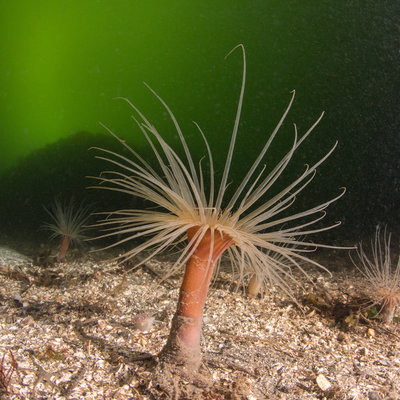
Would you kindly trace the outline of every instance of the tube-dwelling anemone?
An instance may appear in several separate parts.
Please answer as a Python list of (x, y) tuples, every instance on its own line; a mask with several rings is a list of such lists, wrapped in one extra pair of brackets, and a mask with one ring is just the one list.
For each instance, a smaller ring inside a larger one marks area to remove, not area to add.
[[(269, 266), (262, 270), (254, 268), (252, 264), (245, 266), (244, 271), (248, 277), (247, 294), (249, 298), (255, 298), (259, 294), (264, 295), (268, 287), (274, 286), (286, 293), (296, 304), (299, 304), (291, 288), (291, 284), (299, 285), (298, 281), (292, 273), (292, 263), (280, 252), (274, 252), (270, 250), (266, 250), (264, 255), (265, 259), (265, 264)], [(239, 276), (239, 282), (243, 281), (241, 276)], [(306, 276), (307, 274), (303, 269), (303, 272)], [(299, 266), (302, 262), (298, 261)]]
[(171, 118), (183, 148), (184, 158), (180, 157), (139, 109), (127, 99), (134, 112), (133, 119), (153, 150), (159, 169), (155, 169), (139, 154), (109, 130), (131, 154), (131, 158), (105, 149), (97, 148), (102, 154), (97, 157), (110, 163), (114, 169), (101, 173), (99, 188), (122, 192), (141, 198), (154, 204), (158, 208), (143, 210), (122, 210), (110, 212), (97, 226), (104, 226), (105, 232), (101, 237), (125, 235), (109, 247), (140, 238), (145, 240), (124, 254), (123, 258), (131, 258), (144, 251), (149, 252), (139, 265), (167, 249), (186, 240), (186, 244), (168, 274), (175, 273), (177, 269), (186, 266), (177, 307), (168, 341), (159, 356), (170, 362), (196, 369), (200, 361), (200, 336), (203, 310), (210, 282), (217, 262), (222, 254), (227, 250), (233, 267), (240, 271), (244, 265), (252, 264), (252, 271), (262, 274), (271, 273), (271, 265), (266, 252), (279, 253), (290, 264), (301, 268), (299, 264), (304, 261), (319, 265), (307, 258), (304, 252), (316, 247), (332, 247), (305, 241), (303, 237), (333, 228), (340, 223), (322, 228), (312, 227), (324, 217), (326, 208), (344, 194), (344, 188), (337, 197), (311, 208), (288, 216), (287, 210), (291, 207), (299, 193), (313, 180), (317, 169), (331, 154), (336, 145), (316, 163), (305, 167), (291, 184), (269, 198), (268, 193), (287, 166), (296, 151), (320, 121), (323, 115), (300, 137), (295, 126), (292, 145), (283, 157), (269, 173), (261, 163), (291, 107), (295, 96), (293, 92), (289, 103), (280, 120), (241, 182), (237, 186), (230, 198), (226, 199), (229, 174), (238, 130), (245, 88), (246, 60), (244, 46), (239, 44), (228, 55), (239, 47), (243, 52), (243, 70), (241, 87), (233, 130), (220, 183), (214, 181), (214, 170), (213, 155), (207, 140), (200, 127), (194, 123), (203, 139), (208, 156), (209, 168), (205, 171), (201, 162), (196, 166), (178, 122), (169, 107), (155, 91), (146, 85), (162, 105)]
[(45, 206), (44, 208), (54, 222), (43, 224), (42, 228), (52, 232), (50, 239), (61, 237), (60, 248), (57, 256), (57, 260), (60, 261), (64, 259), (67, 251), (72, 242), (76, 244), (82, 241), (86, 237), (84, 233), (86, 229), (84, 225), (87, 223), (90, 217), (89, 207), (81, 205), (76, 205), (72, 198), (69, 202), (62, 203), (58, 198), (49, 210)]
[(379, 224), (376, 228), (375, 238), (371, 241), (371, 255), (368, 256), (361, 242), (357, 250), (357, 254), (359, 259), (358, 263), (351, 258), (354, 265), (366, 279), (365, 292), (373, 301), (371, 305), (378, 305), (380, 308), (378, 314), (383, 322), (388, 324), (392, 323), (396, 308), (400, 305), (400, 256), (396, 267), (392, 267), (392, 261), (390, 249), (391, 245), (391, 234), (387, 232), (386, 226), (382, 232)]

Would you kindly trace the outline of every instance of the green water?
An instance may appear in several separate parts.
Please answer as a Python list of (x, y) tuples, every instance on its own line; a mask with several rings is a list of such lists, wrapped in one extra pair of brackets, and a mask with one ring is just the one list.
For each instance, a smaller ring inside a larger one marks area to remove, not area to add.
[[(176, 135), (170, 122), (159, 104), (144, 86), (143, 80), (152, 86), (172, 108), (197, 156), (201, 157), (205, 151), (191, 121), (197, 121), (209, 139), (218, 166), (223, 164), (232, 128), (240, 85), (242, 65), (239, 51), (224, 61), (225, 54), (238, 43), (245, 44), (247, 55), (247, 85), (232, 178), (240, 177), (269, 135), (290, 99), (291, 90), (296, 89), (296, 101), (270, 159), (277, 160), (293, 138), (293, 121), (303, 133), (322, 112), (326, 111), (325, 117), (294, 163), (293, 170), (319, 158), (339, 139), (339, 147), (322, 169), (315, 186), (310, 187), (310, 207), (317, 201), (336, 194), (340, 186), (348, 186), (348, 195), (336, 208), (334, 219), (344, 219), (348, 228), (369, 219), (366, 229), (379, 223), (399, 221), (399, 101), (399, 24), (400, 6), (398, 1), (293, 0), (281, 1), (258, 0), (248, 1), (153, 1), (113, 0), (11, 2), (2, 0), (0, 16), (0, 173), (20, 167), (17, 176), (24, 181), (19, 162), (61, 139), (72, 139), (77, 131), (104, 132), (97, 122), (103, 122), (138, 149), (144, 149), (144, 140), (130, 118), (129, 106), (114, 97), (127, 97), (138, 105), (172, 144), (176, 143)], [(52, 170), (60, 177), (60, 170), (53, 164), (29, 169), (31, 181)], [(64, 168), (65, 174), (84, 176), (93, 168), (83, 163), (79, 172), (72, 165)], [(40, 203), (45, 197), (52, 198), (62, 189), (52, 190), (48, 184), (41, 192)], [(24, 199), (33, 195), (17, 184)], [(64, 191), (72, 191), (73, 185), (65, 182)], [(50, 175), (43, 180), (54, 181), (54, 176)]]

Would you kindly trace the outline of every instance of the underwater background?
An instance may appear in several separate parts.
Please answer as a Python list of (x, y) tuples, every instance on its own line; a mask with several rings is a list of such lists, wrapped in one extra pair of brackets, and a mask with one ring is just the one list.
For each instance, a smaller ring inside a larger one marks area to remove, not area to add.
[(274, 190), (289, 183), (304, 170), (304, 164), (316, 162), (338, 141), (338, 148), (320, 168), (313, 182), (298, 198), (295, 205), (299, 210), (313, 207), (339, 194), (341, 186), (348, 188), (345, 196), (327, 209), (326, 224), (343, 221), (340, 227), (318, 236), (329, 243), (352, 244), (373, 236), (375, 224), (385, 224), (399, 239), (400, 161), (400, 108), (399, 104), (400, 74), (400, 4), (399, 0), (385, 1), (319, 0), (185, 1), (88, 0), (84, 1), (1, 1), (0, 6), (0, 236), (3, 242), (11, 238), (40, 240), (48, 234), (39, 228), (49, 219), (43, 207), (49, 207), (56, 198), (93, 204), (93, 210), (102, 211), (142, 206), (129, 196), (85, 188), (94, 183), (86, 176), (95, 176), (110, 166), (95, 158), (96, 152), (87, 150), (95, 145), (126, 154), (120, 144), (98, 124), (103, 123), (147, 158), (154, 158), (132, 119), (129, 105), (115, 97), (127, 97), (142, 110), (168, 142), (180, 149), (176, 133), (165, 111), (143, 83), (147, 83), (163, 98), (173, 111), (197, 160), (207, 153), (192, 121), (199, 123), (211, 146), (218, 173), (223, 168), (233, 126), (241, 82), (242, 60), (238, 51), (224, 60), (224, 56), (239, 42), (245, 45), (247, 58), (247, 78), (243, 110), (230, 179), (232, 183), (240, 181), (275, 127), (290, 99), (292, 89), (296, 90), (295, 103), (265, 160), (266, 168), (272, 168), (288, 150), (293, 140), (293, 122), (303, 134), (324, 110), (325, 115), (318, 127), (301, 147)]

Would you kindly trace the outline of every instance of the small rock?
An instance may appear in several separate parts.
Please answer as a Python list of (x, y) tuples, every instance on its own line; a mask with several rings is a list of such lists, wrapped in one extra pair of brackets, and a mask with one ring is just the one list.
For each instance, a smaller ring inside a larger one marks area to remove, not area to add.
[(23, 319), (22, 320), (21, 322), (23, 325), (30, 326), (34, 325), (35, 321), (32, 317), (33, 316), (28, 316)]
[(378, 392), (374, 391), (372, 391), (368, 393), (368, 400), (380, 400), (380, 396)]
[(368, 354), (368, 349), (364, 347), (360, 347), (362, 348), (357, 349), (358, 353), (363, 356), (367, 356)]
[(331, 385), (331, 384), (323, 374), (319, 374), (316, 379), (316, 382), (319, 387), (322, 391), (326, 391), (330, 389)]
[(370, 338), (376, 337), (375, 336), (375, 330), (371, 328), (368, 328), (367, 332), (367, 336)]
[(107, 324), (106, 321), (100, 319), (96, 322), (98, 322), (98, 326), (102, 329), (106, 329)]

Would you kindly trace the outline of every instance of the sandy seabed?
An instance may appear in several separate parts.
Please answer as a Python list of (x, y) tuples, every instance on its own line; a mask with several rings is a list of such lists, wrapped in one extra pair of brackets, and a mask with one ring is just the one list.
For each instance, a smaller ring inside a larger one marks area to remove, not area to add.
[[(71, 252), (64, 263), (45, 262), (39, 258), (29, 258), (2, 246), (0, 252), (0, 381), (0, 399), (128, 399), (189, 398), (175, 391), (157, 396), (157, 388), (153, 384), (149, 355), (156, 356), (168, 338), (170, 322), (175, 310), (181, 275), (175, 275), (160, 284), (157, 279), (172, 265), (173, 256), (159, 257), (134, 270), (134, 261), (128, 265), (107, 261), (109, 255), (102, 253), (84, 254)], [(400, 325), (398, 317), (393, 325), (387, 326), (365, 317), (359, 277), (344, 252), (325, 252), (318, 255), (320, 261), (332, 271), (333, 276), (312, 267), (304, 266), (313, 277), (313, 284), (300, 274), (294, 272), (304, 288), (294, 289), (302, 310), (284, 294), (272, 287), (265, 296), (248, 300), (241, 290), (236, 291), (232, 276), (222, 269), (210, 291), (205, 311), (202, 340), (204, 385), (187, 382), (187, 386), (193, 386), (193, 397), (207, 400), (296, 399), (355, 399), (359, 400), (400, 399)], [(142, 327), (137, 322), (137, 315), (154, 315), (156, 321), (149, 327)]]

